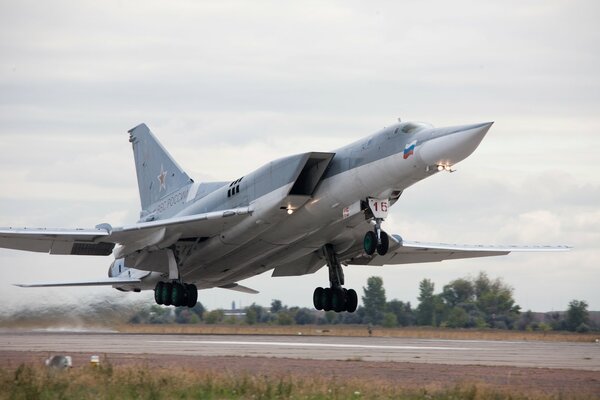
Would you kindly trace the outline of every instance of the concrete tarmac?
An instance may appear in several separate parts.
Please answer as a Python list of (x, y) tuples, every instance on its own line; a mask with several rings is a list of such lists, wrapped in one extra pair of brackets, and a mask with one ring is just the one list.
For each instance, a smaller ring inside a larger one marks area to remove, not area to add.
[(297, 336), (244, 336), (222, 335), (168, 335), (70, 332), (31, 332), (8, 331), (0, 333), (0, 351), (43, 351), (66, 354), (70, 352), (100, 354), (159, 354), (197, 356), (233, 356), (328, 360), (354, 360), (445, 364), (555, 368), (600, 371), (600, 344), (593, 343), (490, 341), (349, 337)]

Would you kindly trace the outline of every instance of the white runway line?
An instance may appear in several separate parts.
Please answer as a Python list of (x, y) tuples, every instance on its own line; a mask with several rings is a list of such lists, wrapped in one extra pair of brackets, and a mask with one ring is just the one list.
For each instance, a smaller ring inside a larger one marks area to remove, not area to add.
[(382, 349), (397, 350), (451, 350), (462, 351), (483, 350), (478, 348), (456, 347), (424, 346), (406, 346), (384, 345), (369, 345), (347, 344), (332, 344), (318, 343), (296, 342), (265, 342), (243, 341), (209, 341), (187, 340), (175, 341), (177, 340), (151, 340), (146, 343), (180, 344), (182, 345), (195, 344), (200, 344), (213, 345), (217, 344), (222, 345), (259, 346), (298, 347), (342, 348)]

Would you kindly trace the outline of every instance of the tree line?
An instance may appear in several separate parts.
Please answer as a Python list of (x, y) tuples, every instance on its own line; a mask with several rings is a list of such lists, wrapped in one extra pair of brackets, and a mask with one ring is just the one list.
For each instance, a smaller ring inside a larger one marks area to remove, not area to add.
[(313, 309), (285, 305), (279, 300), (273, 300), (269, 308), (255, 304), (245, 307), (242, 312), (232, 313), (228, 310), (217, 309), (208, 311), (200, 302), (193, 308), (171, 308), (155, 305), (137, 312), (130, 320), (131, 323), (157, 323), (258, 324), (287, 325), (332, 324), (367, 324), (386, 327), (428, 326), (454, 328), (486, 328), (541, 331), (562, 330), (585, 332), (598, 328), (589, 317), (588, 304), (582, 300), (572, 300), (568, 305), (567, 312), (535, 313), (531, 311), (521, 312), (521, 308), (514, 300), (513, 289), (499, 278), (492, 279), (482, 272), (473, 278), (461, 278), (454, 280), (443, 286), (441, 291), (436, 293), (434, 283), (429, 279), (423, 279), (419, 284), (418, 306), (414, 307), (410, 303), (395, 299), (388, 301), (382, 278), (375, 276), (369, 277), (363, 291), (362, 302), (355, 313), (341, 313), (318, 311)]

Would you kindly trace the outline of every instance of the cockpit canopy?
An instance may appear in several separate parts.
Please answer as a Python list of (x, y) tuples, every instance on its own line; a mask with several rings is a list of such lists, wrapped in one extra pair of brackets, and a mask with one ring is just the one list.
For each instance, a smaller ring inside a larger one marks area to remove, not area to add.
[(433, 128), (433, 125), (427, 123), (421, 122), (403, 122), (399, 124), (398, 125), (395, 129), (397, 132), (402, 133), (408, 134), (413, 133), (419, 131), (423, 129)]

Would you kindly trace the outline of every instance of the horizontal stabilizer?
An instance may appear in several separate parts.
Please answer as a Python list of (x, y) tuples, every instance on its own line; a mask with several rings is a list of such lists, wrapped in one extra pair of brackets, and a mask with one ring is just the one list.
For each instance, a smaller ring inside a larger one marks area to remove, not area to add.
[(228, 284), (224, 285), (218, 287), (220, 288), (227, 289), (236, 291), (249, 294), (257, 294), (260, 292), (253, 289), (240, 285), (236, 283), (230, 283), (232, 284)]
[(104, 278), (104, 279), (81, 281), (63, 281), (30, 283), (14, 284), (15, 286), (24, 287), (57, 287), (80, 286), (107, 286), (129, 284), (137, 284), (141, 283), (141, 279), (123, 278)]

